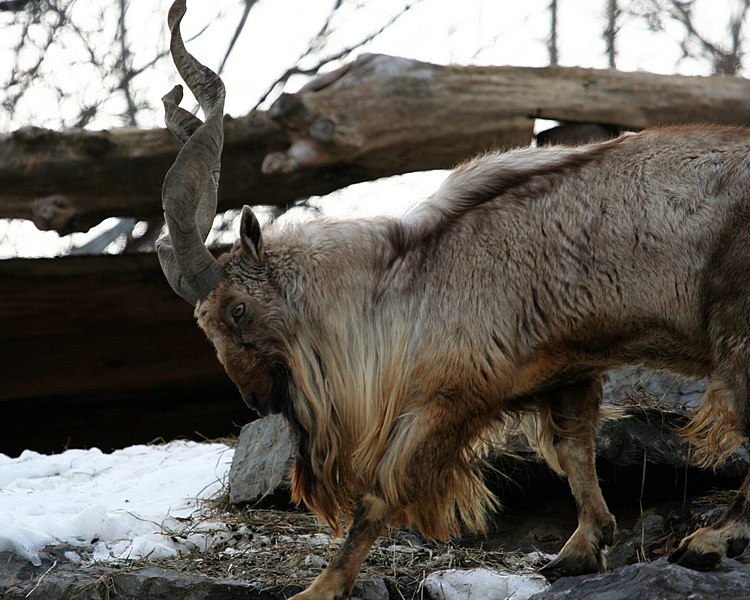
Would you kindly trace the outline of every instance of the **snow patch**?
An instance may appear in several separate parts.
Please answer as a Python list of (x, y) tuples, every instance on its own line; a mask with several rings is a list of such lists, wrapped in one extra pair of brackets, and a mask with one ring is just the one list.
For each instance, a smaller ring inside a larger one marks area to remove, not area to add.
[(69, 550), (71, 557), (87, 553), (96, 560), (131, 558), (170, 558), (207, 545), (207, 535), (192, 529), (190, 535), (181, 535), (185, 527), (184, 520), (199, 511), (199, 501), (213, 496), (221, 490), (228, 473), (234, 451), (225, 445), (178, 441), (156, 446), (136, 445), (107, 454), (97, 449), (85, 450), (73, 449), (53, 456), (25, 450), (17, 459), (0, 454), (0, 551), (11, 551), (37, 565), (41, 564), (38, 552), (47, 545), (68, 545), (81, 551)]
[(482, 568), (476, 568), (467, 570), (449, 570), (437, 572), (427, 576), (424, 585), (432, 597), (437, 600), (526, 600), (535, 594), (544, 591), (549, 585), (542, 576), (534, 575), (520, 575), (508, 573), (502, 573)]

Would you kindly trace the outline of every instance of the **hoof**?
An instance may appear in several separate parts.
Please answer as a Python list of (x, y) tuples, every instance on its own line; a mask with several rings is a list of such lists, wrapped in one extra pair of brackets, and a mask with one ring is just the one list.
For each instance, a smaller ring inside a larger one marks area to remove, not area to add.
[(728, 541), (727, 547), (726, 554), (728, 558), (734, 558), (741, 555), (745, 550), (748, 544), (748, 538), (735, 538)]
[(583, 556), (568, 556), (560, 555), (551, 561), (543, 567), (539, 569), (539, 573), (550, 581), (553, 581), (561, 577), (565, 577), (585, 574), (596, 573), (602, 570), (597, 561), (588, 558)]
[(614, 544), (615, 524), (609, 524), (602, 527), (600, 539), (599, 544), (599, 548), (602, 549), (605, 547), (610, 546), (610, 547)]
[(720, 563), (721, 555), (715, 552), (700, 553), (688, 548), (687, 544), (680, 547), (669, 556), (668, 561), (684, 567), (699, 571), (709, 571), (713, 569)]
[(723, 554), (730, 558), (734, 558), (742, 554), (748, 545), (748, 538), (743, 535), (737, 535), (738, 531), (732, 536), (725, 536), (727, 529), (716, 531), (709, 529), (702, 529), (685, 539), (680, 545), (670, 556), (668, 560), (681, 566), (700, 571), (708, 571), (714, 569), (720, 562)]

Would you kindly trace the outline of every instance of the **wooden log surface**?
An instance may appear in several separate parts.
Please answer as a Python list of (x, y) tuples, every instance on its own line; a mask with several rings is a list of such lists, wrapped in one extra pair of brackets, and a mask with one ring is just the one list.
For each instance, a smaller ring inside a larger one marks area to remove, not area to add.
[(230, 435), (253, 417), (216, 358), (214, 350), (193, 320), (192, 308), (174, 294), (166, 282), (154, 254), (133, 255), (0, 260), (0, 453), (13, 454), (25, 448), (57, 452), (70, 445), (77, 447), (96, 445), (106, 450), (128, 444), (149, 441), (159, 436), (163, 438)]
[[(284, 205), (298, 199), (326, 193), (353, 183), (414, 171), (449, 167), (485, 149), (526, 145), (531, 139), (534, 118), (609, 125), (622, 129), (639, 129), (651, 126), (700, 122), (750, 124), (750, 84), (744, 79), (725, 77), (693, 77), (562, 67), (477, 67), (443, 66), (382, 55), (364, 55), (354, 62), (319, 78), (297, 93), (283, 95), (267, 112), (257, 111), (227, 122), (219, 205), (221, 210), (252, 204)], [(27, 128), (0, 137), (0, 218), (32, 219), (40, 228), (66, 233), (86, 230), (109, 215), (148, 219), (161, 213), (160, 184), (179, 147), (165, 130), (53, 131)]]

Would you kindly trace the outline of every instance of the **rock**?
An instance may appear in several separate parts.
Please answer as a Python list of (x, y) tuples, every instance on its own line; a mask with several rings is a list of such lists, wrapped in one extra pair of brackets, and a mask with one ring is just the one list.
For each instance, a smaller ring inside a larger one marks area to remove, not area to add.
[(368, 578), (364, 578), (360, 577), (355, 585), (349, 600), (387, 600), (391, 597), (388, 587), (384, 578), (377, 576), (373, 576)]
[[(43, 598), (47, 600), (106, 600), (110, 598), (121, 600), (238, 600), (282, 600), (300, 591), (301, 587), (297, 585), (264, 587), (251, 583), (207, 577), (154, 566), (131, 572), (123, 572), (109, 567), (83, 567), (74, 564), (43, 561), (42, 567), (31, 567), (28, 562), (7, 553), (0, 553), (3, 568), (0, 572), (0, 597), (7, 600), (20, 600), (28, 598)], [(367, 596), (365, 600), (380, 600), (375, 596)]]
[(273, 415), (252, 422), (244, 426), (241, 432), (229, 474), (229, 491), (230, 501), (234, 504), (248, 503), (270, 505), (288, 505), (291, 487), (290, 474), (293, 459), (294, 447), (293, 437), (287, 422), (281, 415)]
[(475, 568), (467, 570), (460, 570), (452, 569), (433, 573), (427, 576), (424, 582), (424, 587), (428, 592), (432, 600), (495, 600), (505, 598), (513, 598), (513, 600), (526, 600), (535, 594), (544, 590), (549, 585), (543, 577), (538, 575), (520, 575), (508, 573), (502, 573), (482, 568)]
[(668, 464), (683, 468), (689, 461), (689, 446), (681, 440), (677, 433), (678, 428), (687, 422), (684, 413), (644, 406), (625, 408), (625, 418), (605, 421), (601, 424), (597, 441), (597, 457), (616, 467), (642, 465), (645, 456), (647, 461), (653, 464)]
[(529, 600), (569, 600), (573, 597), (577, 600), (631, 600), (635, 598), (666, 600), (683, 600), (687, 598), (693, 600), (740, 599), (750, 597), (750, 566), (732, 560), (724, 559), (718, 569), (708, 572), (698, 572), (668, 563), (665, 557), (654, 562), (634, 564), (608, 573), (562, 578), (553, 583), (549, 589), (531, 596)]
[[(648, 463), (669, 465), (679, 468), (696, 465), (691, 459), (690, 446), (678, 435), (678, 429), (687, 423), (689, 411), (699, 406), (707, 386), (707, 381), (686, 378), (672, 373), (653, 371), (639, 365), (616, 370), (606, 375), (604, 385), (604, 402), (611, 405), (636, 404), (623, 409), (627, 418), (602, 422), (597, 440), (597, 458), (615, 467), (642, 465), (645, 456)], [(715, 474), (723, 477), (736, 478), (743, 477), (750, 466), (750, 455), (745, 446), (740, 446), (727, 461), (716, 467)]]
[(642, 366), (620, 368), (607, 374), (604, 381), (604, 405), (624, 406), (624, 418), (605, 421), (601, 424), (597, 441), (597, 458), (617, 467), (642, 465), (645, 457), (648, 462), (654, 464), (667, 464), (682, 468), (690, 463), (689, 446), (677, 435), (677, 430), (687, 423), (687, 407), (693, 408), (699, 405), (707, 384), (705, 380), (692, 380), (667, 372), (652, 371)]
[[(649, 464), (669, 465), (681, 469), (688, 466), (695, 467), (689, 444), (682, 439), (677, 430), (687, 422), (685, 411), (664, 409), (644, 406), (625, 408), (625, 418), (604, 421), (601, 425), (597, 439), (597, 459), (616, 467), (643, 465), (644, 457)], [(740, 446), (727, 460), (713, 469), (716, 475), (732, 478), (743, 477), (750, 465), (750, 456), (745, 446)]]
[(231, 580), (226, 580), (182, 573), (174, 570), (157, 567), (151, 567), (130, 573), (119, 573), (110, 575), (110, 586), (118, 600), (139, 600), (145, 598), (156, 600), (205, 600), (282, 600), (302, 590), (301, 586), (282, 586), (262, 587), (256, 584)]
[(655, 400), (662, 405), (685, 408), (694, 408), (699, 405), (707, 386), (707, 381), (703, 379), (691, 379), (668, 372), (662, 371), (655, 371), (638, 365), (621, 368), (607, 373), (604, 378), (604, 402), (611, 404), (619, 404), (628, 399), (637, 401), (645, 398), (648, 404), (653, 404)]
[[(666, 546), (671, 542), (673, 544), (677, 538), (669, 527), (664, 516), (661, 512), (665, 512), (664, 504), (660, 506), (646, 509), (642, 514), (632, 525), (623, 523), (618, 518), (618, 530), (615, 544), (608, 550), (606, 559), (608, 569), (613, 570), (645, 559), (654, 559), (662, 556), (668, 550)], [(618, 511), (615, 507), (613, 511), (618, 517)], [(672, 514), (667, 508), (666, 513)], [(689, 533), (685, 527), (685, 534)]]

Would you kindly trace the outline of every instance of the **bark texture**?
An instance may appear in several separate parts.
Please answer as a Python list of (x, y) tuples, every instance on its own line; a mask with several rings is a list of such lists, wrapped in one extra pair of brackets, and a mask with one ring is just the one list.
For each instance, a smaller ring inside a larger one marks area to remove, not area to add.
[(136, 443), (145, 443), (159, 437), (195, 436), (196, 429), (202, 436), (213, 437), (226, 435), (254, 416), (243, 404), (235, 388), (216, 359), (215, 352), (195, 324), (190, 306), (174, 294), (167, 284), (154, 253), (116, 256), (68, 257), (49, 259), (14, 259), (0, 261), (0, 382), (0, 453), (14, 455), (26, 448), (55, 453), (66, 447), (87, 447), (94, 445), (104, 450)]

